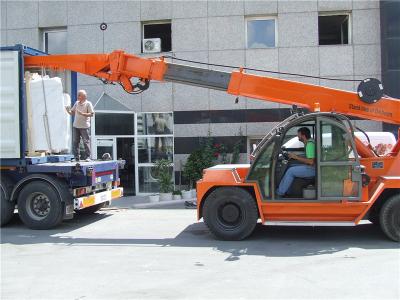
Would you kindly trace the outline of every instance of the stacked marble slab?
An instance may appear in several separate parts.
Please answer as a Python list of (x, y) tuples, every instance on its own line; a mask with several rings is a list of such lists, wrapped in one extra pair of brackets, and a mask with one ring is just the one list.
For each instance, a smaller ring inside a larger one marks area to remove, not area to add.
[(63, 93), (63, 87), (61, 79), (57, 77), (40, 76), (39, 74), (33, 74), (28, 72), (25, 74), (26, 88), (27, 112), (28, 121), (27, 126), (27, 147), (29, 153), (41, 152), (58, 153), (69, 153), (71, 146), (71, 119), (68, 113), (66, 112), (65, 107), (71, 104), (70, 98), (68, 94)]

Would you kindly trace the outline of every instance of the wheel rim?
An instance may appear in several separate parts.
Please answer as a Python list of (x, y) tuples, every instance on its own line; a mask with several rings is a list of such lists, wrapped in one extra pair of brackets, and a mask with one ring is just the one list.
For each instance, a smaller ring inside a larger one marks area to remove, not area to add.
[(244, 217), (242, 209), (236, 204), (232, 202), (228, 202), (219, 206), (218, 210), (217, 211), (217, 220), (220, 226), (221, 226), (226, 229), (233, 229), (238, 227), (242, 224)]
[(31, 218), (37, 220), (41, 220), (47, 217), (47, 216), (50, 212), (51, 207), (50, 200), (45, 194), (41, 193), (32, 193), (28, 198), (26, 202), (26, 211)]

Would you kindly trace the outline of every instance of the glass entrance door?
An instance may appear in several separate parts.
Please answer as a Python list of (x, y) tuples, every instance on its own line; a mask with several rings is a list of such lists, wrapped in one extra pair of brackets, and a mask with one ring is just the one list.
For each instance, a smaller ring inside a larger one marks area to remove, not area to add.
[(134, 137), (116, 137), (116, 145), (117, 159), (125, 160), (125, 164), (124, 169), (120, 169), (120, 175), (121, 185), (124, 189), (124, 195), (131, 195), (135, 194), (135, 156)]
[(116, 159), (115, 150), (115, 145), (114, 138), (96, 138), (96, 159), (97, 159), (101, 160), (106, 153), (110, 154), (111, 158), (112, 159)]
[(96, 158), (99, 160), (103, 159), (103, 155), (107, 153), (111, 155), (111, 159), (116, 160), (120, 159), (125, 161), (124, 168), (119, 170), (120, 176), (121, 185), (124, 189), (124, 195), (131, 195), (135, 194), (135, 156), (134, 137), (112, 137), (108, 138), (102, 137), (100, 138), (96, 138)]

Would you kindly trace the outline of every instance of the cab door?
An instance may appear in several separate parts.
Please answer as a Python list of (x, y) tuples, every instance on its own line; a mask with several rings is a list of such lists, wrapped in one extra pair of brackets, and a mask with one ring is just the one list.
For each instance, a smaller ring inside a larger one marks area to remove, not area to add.
[(360, 163), (352, 136), (349, 130), (344, 124), (327, 117), (318, 117), (317, 120), (317, 180), (318, 186), (317, 191), (319, 200), (345, 200), (355, 201), (360, 200), (362, 189), (362, 180)]

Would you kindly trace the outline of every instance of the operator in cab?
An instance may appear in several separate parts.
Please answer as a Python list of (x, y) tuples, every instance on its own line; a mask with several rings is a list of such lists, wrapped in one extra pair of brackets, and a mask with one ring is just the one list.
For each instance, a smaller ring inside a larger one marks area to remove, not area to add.
[(278, 197), (284, 197), (290, 188), (295, 178), (295, 177), (304, 178), (310, 178), (315, 177), (315, 143), (311, 136), (310, 130), (306, 127), (299, 128), (297, 133), (299, 141), (303, 142), (305, 146), (305, 157), (297, 155), (294, 153), (288, 153), (289, 159), (294, 159), (302, 163), (301, 165), (297, 165), (289, 167), (282, 179), (276, 192)]

